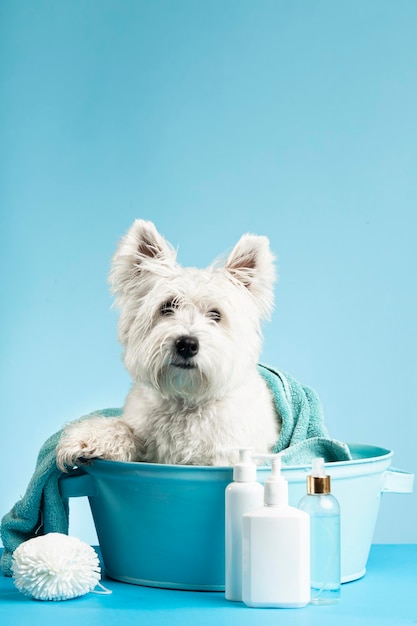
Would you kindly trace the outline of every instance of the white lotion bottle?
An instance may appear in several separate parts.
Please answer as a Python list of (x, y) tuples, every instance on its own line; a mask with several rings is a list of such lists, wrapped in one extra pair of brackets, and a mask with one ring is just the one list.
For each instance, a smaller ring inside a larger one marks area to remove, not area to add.
[(310, 518), (311, 550), (311, 603), (320, 605), (337, 603), (340, 599), (341, 587), (341, 546), (340, 523), (340, 509), (338, 501), (331, 493), (331, 485), (330, 476), (326, 474), (323, 457), (313, 458), (311, 474), (307, 476), (307, 494), (300, 501), (299, 508), (309, 514)]
[(243, 518), (243, 548), (242, 595), (244, 603), (249, 607), (262, 608), (300, 608), (308, 605), (310, 598), (310, 520), (308, 514), (288, 504), (288, 484), (281, 474), (281, 458), (275, 455), (272, 459), (272, 471), (264, 486), (264, 506), (259, 510), (248, 513)]
[(256, 465), (252, 461), (250, 455), (250, 449), (239, 449), (239, 462), (234, 466), (233, 475), (234, 481), (227, 486), (225, 493), (225, 596), (228, 601), (242, 601), (242, 526), (243, 514), (263, 506), (263, 485), (256, 481)]

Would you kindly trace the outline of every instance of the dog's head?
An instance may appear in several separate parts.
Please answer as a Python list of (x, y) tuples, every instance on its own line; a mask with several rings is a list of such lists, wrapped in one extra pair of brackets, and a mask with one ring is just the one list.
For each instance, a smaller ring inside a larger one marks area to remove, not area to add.
[(267, 238), (247, 234), (241, 238), (223, 264), (216, 263), (206, 269), (184, 268), (177, 264), (175, 250), (158, 232), (151, 222), (136, 220), (122, 240), (113, 259), (110, 280), (112, 291), (120, 308), (119, 337), (125, 349), (124, 361), (132, 379), (153, 386), (166, 398), (182, 398), (185, 403), (193, 404), (220, 397), (241, 383), (248, 368), (253, 368), (259, 357), (261, 346), (260, 320), (269, 318), (273, 305), (274, 263)]

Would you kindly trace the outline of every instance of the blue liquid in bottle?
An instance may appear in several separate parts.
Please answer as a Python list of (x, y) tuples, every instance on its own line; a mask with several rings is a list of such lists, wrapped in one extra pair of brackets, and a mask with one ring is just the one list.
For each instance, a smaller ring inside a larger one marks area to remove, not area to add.
[(341, 585), (340, 540), (340, 516), (338, 513), (333, 515), (319, 515), (312, 513), (310, 517), (311, 549), (311, 603), (316, 604), (331, 604), (337, 602), (340, 598)]

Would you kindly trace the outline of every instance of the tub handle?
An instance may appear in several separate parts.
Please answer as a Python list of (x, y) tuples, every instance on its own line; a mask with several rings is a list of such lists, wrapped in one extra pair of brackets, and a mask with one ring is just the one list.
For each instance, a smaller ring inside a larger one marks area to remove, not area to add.
[(89, 497), (94, 496), (97, 494), (95, 483), (91, 475), (84, 472), (83, 470), (78, 469), (68, 474), (63, 474), (59, 480), (59, 489), (62, 498), (67, 499), (71, 497), (82, 497), (86, 496)]
[(388, 492), (395, 493), (413, 493), (414, 474), (406, 472), (396, 468), (390, 467), (383, 473), (382, 480), (382, 485), (381, 492), (384, 493)]

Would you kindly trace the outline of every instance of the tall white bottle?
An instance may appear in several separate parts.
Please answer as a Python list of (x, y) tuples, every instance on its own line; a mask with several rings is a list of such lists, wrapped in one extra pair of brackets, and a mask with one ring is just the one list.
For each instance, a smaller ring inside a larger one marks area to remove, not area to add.
[(242, 524), (243, 514), (263, 506), (263, 486), (256, 479), (256, 465), (251, 461), (250, 449), (239, 449), (239, 463), (235, 465), (233, 472), (234, 481), (227, 486), (225, 493), (225, 584), (225, 596), (228, 601), (242, 601)]
[(264, 508), (243, 515), (242, 597), (245, 604), (251, 607), (278, 608), (300, 608), (306, 606), (310, 599), (310, 520), (308, 514), (294, 507), (288, 505), (288, 484), (281, 474), (281, 457), (274, 457), (272, 461), (272, 474), (265, 482), (264, 491)]

